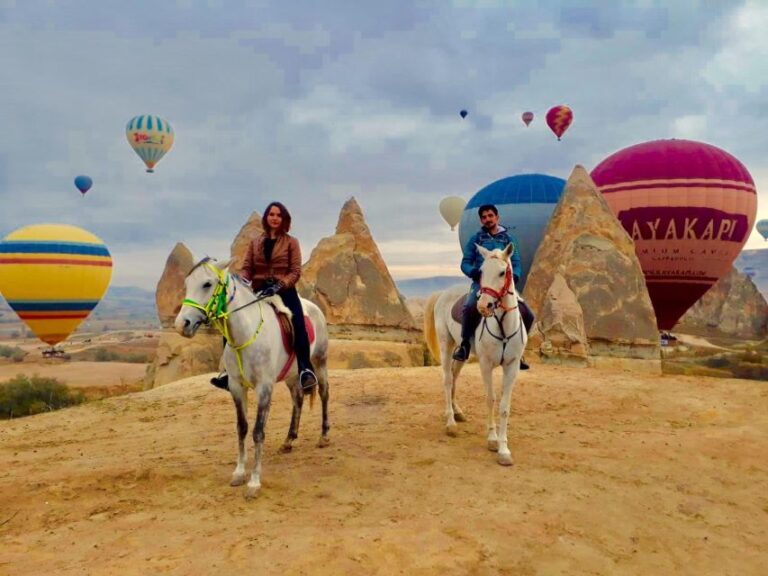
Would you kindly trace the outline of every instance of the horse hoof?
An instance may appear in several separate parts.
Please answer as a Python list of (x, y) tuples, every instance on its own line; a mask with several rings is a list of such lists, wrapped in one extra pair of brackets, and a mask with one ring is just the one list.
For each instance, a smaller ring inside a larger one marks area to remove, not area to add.
[(496, 440), (488, 440), (488, 450), (493, 452), (497, 452), (498, 450), (498, 441)]
[(244, 495), (246, 500), (250, 500), (255, 499), (259, 495), (261, 486), (251, 486), (249, 485), (246, 490)]
[(232, 478), (230, 482), (230, 486), (235, 487), (240, 486), (246, 483), (246, 477), (243, 473), (243, 475), (233, 474)]
[(287, 443), (285, 443), (280, 447), (279, 452), (281, 454), (286, 454), (292, 452), (292, 445)]
[(454, 424), (446, 426), (446, 434), (451, 437), (457, 437), (458, 435), (458, 427), (455, 425), (457, 424)]
[(463, 413), (459, 412), (455, 412), (454, 415), (454, 419), (458, 422), (467, 422), (467, 418)]
[(497, 458), (498, 463), (503, 466), (511, 466), (513, 465), (513, 461), (511, 455), (512, 454), (499, 454)]
[(321, 436), (318, 441), (317, 443), (317, 447), (322, 448), (326, 447), (330, 445), (330, 439), (326, 436)]

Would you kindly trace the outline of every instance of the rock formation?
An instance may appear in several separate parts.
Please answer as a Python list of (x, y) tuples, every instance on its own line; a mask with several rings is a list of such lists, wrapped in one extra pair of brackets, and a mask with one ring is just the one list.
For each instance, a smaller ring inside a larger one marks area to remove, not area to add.
[(700, 333), (716, 335), (723, 335), (747, 339), (762, 339), (768, 337), (768, 303), (751, 279), (746, 275), (739, 272), (735, 267), (709, 290), (694, 306), (689, 309), (675, 328), (675, 331)]
[(192, 253), (183, 243), (179, 242), (174, 247), (167, 259), (165, 267), (156, 289), (156, 305), (158, 315), (162, 328), (171, 328), (178, 313), (185, 294), (184, 279), (194, 265), (194, 259)]
[(218, 370), (223, 349), (222, 337), (219, 333), (209, 329), (201, 328), (196, 336), (191, 339), (185, 338), (171, 330), (164, 330), (161, 335), (154, 361), (148, 366), (144, 381), (144, 389), (150, 389), (187, 377), (212, 372)]
[(230, 270), (237, 272), (241, 269), (249, 244), (254, 238), (263, 232), (263, 228), (261, 220), (261, 215), (254, 210), (247, 221), (241, 228), (234, 240), (231, 246), (230, 254), (233, 261), (230, 266)]
[(399, 328), (406, 330), (415, 330), (415, 323), (394, 283), (366, 224), (361, 210), (355, 199), (351, 198), (343, 206), (334, 235), (321, 240), (312, 252), (308, 262), (304, 265), (302, 277), (303, 285), (298, 287), (302, 296), (313, 301), (322, 309), (330, 325), (344, 325)]
[[(592, 364), (595, 357), (634, 358), (660, 360), (660, 350), (656, 320), (633, 243), (582, 166), (576, 166), (553, 213), (535, 257), (525, 289), (525, 299), (538, 315), (529, 347), (542, 355), (545, 361), (577, 361), (588, 354)], [(582, 340), (582, 325), (587, 345)]]

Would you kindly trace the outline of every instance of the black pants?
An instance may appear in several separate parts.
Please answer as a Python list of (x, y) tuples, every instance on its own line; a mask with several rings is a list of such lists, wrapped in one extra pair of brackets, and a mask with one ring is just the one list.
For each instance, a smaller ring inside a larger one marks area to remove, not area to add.
[(300, 298), (296, 289), (293, 287), (283, 289), (278, 293), (284, 303), (292, 311), (292, 322), (294, 334), (294, 345), (299, 371), (307, 368), (311, 368), (310, 357), (310, 345), (305, 323), (303, 310), (301, 305)]

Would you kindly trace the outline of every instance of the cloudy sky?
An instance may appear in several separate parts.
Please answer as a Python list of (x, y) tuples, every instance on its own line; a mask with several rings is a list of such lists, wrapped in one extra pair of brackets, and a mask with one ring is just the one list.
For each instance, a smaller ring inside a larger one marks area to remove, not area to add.
[[(690, 0), (625, 2), (549, 1), (334, 1), (114, 0), (70, 1), (0, 0), (0, 237), (27, 223), (61, 222), (84, 226), (104, 239), (115, 259), (113, 285), (155, 286), (173, 244), (182, 240), (197, 255), (226, 256), (232, 239), (249, 214), (277, 198), (289, 206), (306, 259), (318, 240), (333, 233), (343, 201), (354, 195), (395, 279), (457, 273), (460, 250), (456, 236), (439, 217), (436, 204), (446, 195), (469, 197), (489, 182), (517, 173), (540, 172), (566, 178), (576, 163), (590, 169), (617, 149), (647, 140), (676, 137), (706, 141), (732, 153), (748, 167), (759, 190), (758, 218), (768, 218), (768, 88), (768, 3)], [(176, 145), (149, 175), (124, 138), (125, 123), (133, 116), (148, 113), (168, 118), (176, 130)], [(574, 123), (559, 143), (542, 121), (548, 107), (565, 103), (574, 110)], [(82, 199), (71, 182), (80, 173), (92, 176), (95, 187)], [(518, 117), (525, 110), (535, 111), (535, 121), (527, 130)], [(746, 247), (765, 246), (755, 232)], [(466, 121), (458, 116), (462, 107), (470, 111)]]

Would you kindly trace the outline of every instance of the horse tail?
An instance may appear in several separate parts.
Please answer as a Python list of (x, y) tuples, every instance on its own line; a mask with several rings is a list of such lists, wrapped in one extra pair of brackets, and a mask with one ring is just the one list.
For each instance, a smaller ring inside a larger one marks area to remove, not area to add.
[(435, 304), (440, 295), (440, 292), (436, 292), (430, 295), (425, 305), (424, 314), (424, 333), (427, 346), (435, 361), (440, 362), (440, 351), (437, 336), (435, 321)]

